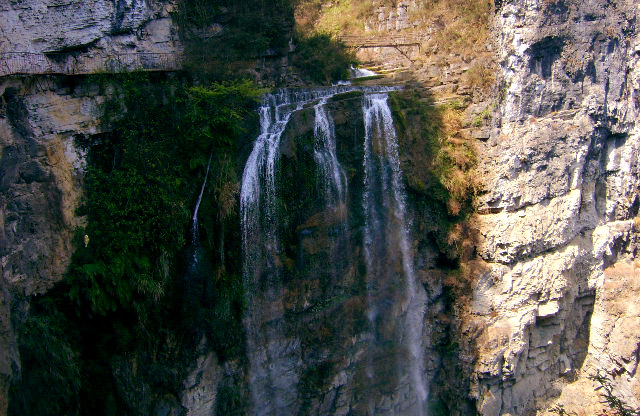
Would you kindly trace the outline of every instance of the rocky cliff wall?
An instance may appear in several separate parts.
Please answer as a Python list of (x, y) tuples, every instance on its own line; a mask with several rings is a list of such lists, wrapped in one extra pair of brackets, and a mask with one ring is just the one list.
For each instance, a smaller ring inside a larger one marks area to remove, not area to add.
[(586, 377), (599, 370), (613, 373), (617, 394), (638, 406), (638, 310), (629, 300), (637, 296), (638, 271), (635, 263), (640, 182), (638, 160), (640, 145), (639, 111), (640, 47), (637, 24), (638, 5), (631, 1), (607, 2), (551, 1), (512, 1), (497, 5), (494, 30), (500, 69), (493, 133), (487, 142), (479, 145), (479, 169), (485, 188), (479, 197), (475, 224), (479, 232), (477, 278), (466, 329), (482, 327), (474, 370), (475, 395), (481, 415), (521, 414), (545, 406), (561, 393), (568, 410), (581, 409), (587, 401), (598, 407), (597, 393)]
[[(72, 240), (74, 228), (81, 224), (81, 219), (76, 216), (75, 210), (80, 200), (82, 188), (83, 153), (74, 141), (84, 136), (99, 133), (99, 106), (104, 97), (100, 96), (97, 86), (77, 86), (60, 77), (41, 77), (37, 79), (0, 79), (0, 143), (2, 150), (0, 161), (0, 256), (2, 289), (0, 302), (3, 310), (0, 328), (0, 397), (6, 397), (6, 390), (12, 378), (18, 374), (20, 367), (14, 328), (24, 318), (27, 297), (44, 293), (56, 282), (62, 279), (73, 251)], [(0, 414), (3, 414), (6, 403), (0, 403)]]
[(174, 53), (180, 50), (177, 32), (169, 14), (174, 8), (174, 2), (155, 0), (96, 0), (77, 2), (54, 0), (32, 0), (28, 1), (10, 0), (0, 4), (0, 52), (30, 52), (34, 53), (77, 52), (109, 55), (116, 53), (151, 52)]
[[(14, 329), (24, 317), (27, 306), (26, 297), (43, 293), (62, 278), (71, 256), (73, 231), (80, 221), (74, 214), (81, 194), (82, 155), (73, 139), (98, 132), (99, 105), (103, 100), (95, 86), (76, 87), (77, 79), (41, 76), (30, 78), (0, 78), (0, 176), (0, 258), (2, 269), (0, 300), (2, 312), (0, 322), (0, 415), (6, 412), (7, 392), (12, 379), (21, 372)], [(181, 48), (169, 14), (173, 3), (158, 1), (105, 1), (69, 2), (50, 0), (18, 1), (12, 0), (0, 3), (0, 64), (5, 71), (31, 56), (15, 52), (42, 53), (63, 53), (57, 58), (81, 55), (90, 63), (115, 54), (146, 52), (178, 54)]]

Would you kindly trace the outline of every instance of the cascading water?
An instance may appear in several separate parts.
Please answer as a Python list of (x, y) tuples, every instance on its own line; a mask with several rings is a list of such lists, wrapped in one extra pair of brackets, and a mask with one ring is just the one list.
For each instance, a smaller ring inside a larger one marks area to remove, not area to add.
[[(365, 254), (367, 266), (368, 282), (369, 322), (374, 334), (375, 343), (384, 345), (398, 338), (408, 354), (408, 368), (397, 367), (401, 373), (408, 373), (412, 399), (416, 402), (411, 410), (405, 409), (404, 414), (424, 415), (428, 389), (424, 380), (424, 363), (422, 343), (422, 329), (427, 293), (417, 288), (406, 208), (406, 196), (400, 167), (397, 138), (387, 94), (370, 94), (364, 97), (365, 142), (364, 147), (365, 188), (363, 196), (363, 207), (365, 214)], [(398, 303), (401, 311), (395, 311), (395, 305), (389, 303), (389, 296), (394, 293), (398, 277), (395, 265), (397, 261), (401, 261), (405, 288), (404, 299)], [(391, 319), (398, 313), (404, 315), (404, 325), (389, 330), (384, 321)], [(368, 377), (376, 379), (375, 361), (369, 362)], [(373, 354), (385, 355), (384, 351), (373, 350)], [(369, 405), (375, 415), (375, 402)], [(404, 374), (398, 374), (400, 380)]]
[(317, 164), (320, 175), (322, 192), (326, 197), (327, 206), (337, 209), (344, 205), (346, 190), (346, 178), (337, 158), (336, 148), (335, 125), (327, 109), (327, 97), (321, 99), (319, 103), (314, 106), (315, 117), (314, 134), (316, 140), (314, 152), (314, 158)]
[[(299, 387), (304, 366), (301, 341), (286, 330), (285, 319), (282, 243), (278, 234), (278, 193), (276, 177), (281, 150), (281, 139), (294, 113), (313, 103), (314, 127), (313, 161), (316, 165), (316, 185), (329, 232), (327, 254), (331, 256), (349, 250), (347, 176), (338, 159), (334, 121), (327, 104), (329, 99), (339, 93), (361, 90), (364, 94), (365, 138), (364, 158), (365, 180), (363, 193), (364, 225), (364, 253), (368, 286), (370, 337), (368, 374), (371, 394), (370, 414), (395, 414), (377, 407), (376, 400), (390, 393), (377, 389), (379, 379), (386, 376), (380, 362), (395, 363), (396, 383), (403, 396), (402, 414), (423, 416), (427, 393), (421, 343), (426, 294), (416, 284), (406, 211), (405, 195), (398, 157), (397, 141), (386, 94), (392, 87), (336, 86), (310, 90), (283, 90), (265, 96), (259, 110), (261, 130), (244, 169), (240, 199), (243, 242), (243, 276), (247, 298), (247, 307), (244, 322), (247, 333), (247, 348), (250, 365), (249, 383), (252, 399), (252, 415), (298, 414), (300, 396)], [(382, 330), (381, 320), (397, 320), (402, 317), (392, 330)], [(329, 275), (339, 276), (341, 265), (331, 265)], [(391, 344), (396, 345), (391, 353), (386, 349)], [(412, 361), (409, 365), (401, 363), (403, 358)], [(402, 293), (393, 285), (405, 287)]]
[(355, 79), (359, 78), (375, 76), (379, 75), (379, 74), (371, 70), (365, 68), (353, 67), (352, 65), (351, 70), (351, 77)]

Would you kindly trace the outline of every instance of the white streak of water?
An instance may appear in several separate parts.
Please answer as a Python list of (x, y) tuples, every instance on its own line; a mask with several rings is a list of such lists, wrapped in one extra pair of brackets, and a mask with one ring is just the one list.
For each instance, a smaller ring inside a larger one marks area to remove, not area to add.
[(198, 224), (198, 213), (203, 196), (206, 185), (210, 167), (212, 157), (212, 153), (210, 153), (206, 170), (205, 176), (197, 201), (194, 211), (192, 219), (192, 241), (195, 245), (197, 242), (199, 225)]
[(314, 158), (317, 164), (321, 178), (321, 185), (326, 201), (328, 207), (336, 208), (341, 204), (345, 202), (346, 186), (346, 178), (337, 158), (335, 127), (334, 122), (326, 107), (327, 102), (327, 98), (322, 98), (319, 103), (314, 106), (315, 117), (314, 134), (316, 139), (314, 151)]

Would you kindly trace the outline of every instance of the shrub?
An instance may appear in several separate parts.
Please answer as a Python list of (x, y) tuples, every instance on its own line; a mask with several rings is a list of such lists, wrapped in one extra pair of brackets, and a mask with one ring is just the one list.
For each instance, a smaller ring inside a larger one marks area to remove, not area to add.
[(21, 379), (13, 385), (10, 393), (9, 414), (25, 416), (59, 414), (72, 415), (77, 413), (76, 405), (78, 401), (82, 378), (81, 367), (78, 354), (73, 345), (73, 328), (68, 325), (66, 317), (54, 308), (43, 306), (42, 302), (32, 306), (32, 313), (19, 332), (19, 348), (22, 364)]
[(319, 84), (325, 84), (349, 78), (349, 70), (351, 66), (357, 63), (355, 55), (347, 49), (345, 45), (341, 42), (332, 38), (329, 34), (323, 33), (314, 34), (310, 36), (305, 36), (299, 33), (296, 39), (296, 50), (293, 59), (293, 64), (299, 69), (308, 74), (311, 80)]

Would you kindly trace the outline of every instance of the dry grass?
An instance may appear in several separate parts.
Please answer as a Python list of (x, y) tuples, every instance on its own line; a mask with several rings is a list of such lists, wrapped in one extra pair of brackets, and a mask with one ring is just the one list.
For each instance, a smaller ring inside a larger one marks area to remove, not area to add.
[(471, 88), (478, 90), (484, 93), (488, 93), (492, 88), (496, 81), (496, 72), (492, 67), (490, 62), (476, 62), (463, 74), (462, 81)]
[(442, 124), (442, 143), (441, 150), (437, 156), (438, 160), (436, 165), (447, 167), (447, 173), (441, 176), (442, 183), (449, 192), (451, 197), (448, 202), (448, 209), (452, 215), (458, 215), (470, 194), (474, 194), (477, 188), (473, 174), (472, 169), (476, 162), (474, 151), (470, 142), (461, 132), (463, 124), (463, 112), (453, 107), (444, 107), (441, 114)]
[(333, 1), (321, 0), (301, 0), (296, 9), (296, 23), (307, 32), (315, 32), (328, 33), (336, 35), (341, 34), (363, 34), (365, 31), (365, 23), (372, 15), (376, 6), (372, 0), (337, 0)]
[[(483, 49), (489, 35), (489, 23), (493, 5), (491, 0), (418, 0), (415, 7), (409, 7), (409, 28), (403, 30), (408, 33), (416, 31), (432, 33), (432, 37), (437, 47), (447, 52), (454, 52), (464, 55), (473, 55)], [(385, 35), (378, 32), (377, 10), (382, 6), (388, 11), (397, 7), (397, 0), (300, 0), (296, 10), (296, 23), (303, 28), (335, 34), (352, 35)]]
[(421, 0), (411, 14), (411, 21), (418, 23), (418, 27), (430, 27), (433, 31), (433, 40), (438, 47), (446, 52), (453, 52), (463, 55), (475, 55), (479, 50), (483, 50), (489, 35), (489, 24), (493, 2), (484, 0)]

